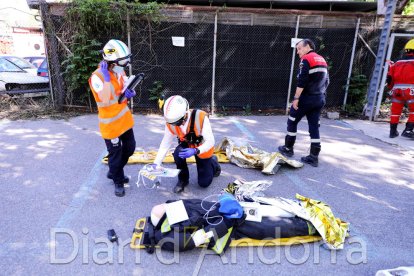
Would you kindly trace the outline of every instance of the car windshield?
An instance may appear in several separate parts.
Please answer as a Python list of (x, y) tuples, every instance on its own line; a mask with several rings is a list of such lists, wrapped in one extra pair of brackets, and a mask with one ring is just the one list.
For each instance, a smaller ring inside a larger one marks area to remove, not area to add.
[(24, 72), (24, 70), (19, 67), (11, 62), (3, 58), (0, 58), (0, 72)]
[(45, 59), (39, 67), (41, 69), (47, 69), (48, 67), (47, 60)]
[(31, 64), (31, 63), (23, 59), (18, 57), (10, 56), (11, 57), (6, 57), (6, 59), (12, 62), (18, 66), (23, 69), (31, 69), (36, 67)]
[(38, 68), (41, 64), (45, 58), (33, 58), (31, 62), (34, 66)]

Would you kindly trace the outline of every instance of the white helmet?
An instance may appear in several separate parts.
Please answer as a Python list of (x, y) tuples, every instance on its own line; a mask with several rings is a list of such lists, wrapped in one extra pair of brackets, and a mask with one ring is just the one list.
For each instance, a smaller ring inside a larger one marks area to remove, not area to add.
[(107, 42), (102, 51), (101, 51), (103, 55), (104, 60), (108, 62), (109, 64), (114, 63), (118, 65), (123, 67), (127, 66), (130, 62), (131, 53), (129, 48), (128, 48), (126, 44), (119, 40), (113, 39), (112, 39), (108, 42)]
[(164, 117), (167, 123), (172, 124), (176, 124), (180, 125), (182, 123), (187, 111), (189, 107), (188, 101), (184, 98), (178, 95), (174, 95), (174, 96), (169, 97), (165, 102), (163, 110), (164, 112)]

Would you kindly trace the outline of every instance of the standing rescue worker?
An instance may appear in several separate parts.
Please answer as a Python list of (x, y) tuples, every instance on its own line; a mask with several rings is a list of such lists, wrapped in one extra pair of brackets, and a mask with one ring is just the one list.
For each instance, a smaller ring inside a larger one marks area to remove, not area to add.
[(301, 119), (305, 116), (307, 117), (311, 142), (310, 153), (307, 157), (302, 157), (301, 161), (316, 167), (318, 166), (318, 156), (321, 149), (319, 127), (320, 113), (326, 102), (325, 97), (326, 90), (329, 84), (329, 77), (327, 63), (323, 57), (314, 52), (315, 46), (313, 42), (309, 39), (303, 39), (296, 44), (297, 53), (301, 59), (299, 66), (299, 72), (297, 76), (297, 87), (290, 110), (287, 125), (287, 134), (285, 137), (285, 145), (278, 147), (279, 152), (288, 157), (293, 156), (294, 152), (293, 148), (296, 140), (297, 130), (297, 126)]
[(414, 130), (413, 132), (414, 124), (414, 39), (411, 39), (404, 47), (405, 54), (404, 59), (398, 61), (390, 66), (387, 76), (387, 87), (392, 90), (390, 92), (392, 99), (390, 125), (390, 133), (389, 137), (393, 138), (399, 135), (397, 128), (402, 111), (405, 103), (407, 103), (409, 111), (409, 116), (404, 130), (401, 135), (401, 136), (414, 139)]
[(173, 189), (174, 193), (181, 193), (189, 183), (189, 172), (186, 159), (195, 156), (198, 175), (198, 184), (202, 187), (208, 187), (212, 182), (214, 176), (219, 176), (221, 172), (221, 168), (218, 162), (217, 157), (213, 155), (215, 141), (208, 116), (206, 112), (197, 109), (189, 110), (189, 105), (186, 99), (178, 95), (169, 97), (166, 101), (163, 108), (165, 123), (164, 135), (153, 165), (154, 169), (160, 166), (175, 138), (178, 137), (178, 144), (173, 154), (176, 167), (181, 171), (178, 175), (178, 182)]
[[(129, 182), (129, 178), (124, 175), (124, 168), (130, 156), (134, 153), (136, 144), (133, 131), (133, 127), (134, 123), (132, 114), (127, 105), (127, 100), (136, 95), (135, 91), (127, 89), (124, 91), (124, 83), (127, 78), (124, 69), (130, 62), (131, 53), (128, 47), (122, 41), (111, 39), (104, 47), (102, 51), (103, 56), (103, 60), (89, 79), (89, 84), (96, 102), (98, 109), (98, 114), (99, 126), (102, 137), (105, 141), (108, 152), (108, 159), (109, 171), (106, 176), (114, 181), (115, 187), (115, 195), (121, 197), (125, 195), (124, 184)], [(126, 99), (119, 103), (118, 100), (123, 92)]]

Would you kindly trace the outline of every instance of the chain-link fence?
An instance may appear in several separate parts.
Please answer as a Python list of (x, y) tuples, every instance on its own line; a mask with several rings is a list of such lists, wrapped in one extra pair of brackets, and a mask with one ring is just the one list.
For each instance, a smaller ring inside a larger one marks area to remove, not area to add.
[[(317, 50), (328, 62), (331, 82), (327, 94), (327, 107), (340, 107), (344, 102), (346, 85), (349, 73), (357, 23), (357, 16), (321, 15), (279, 14), (271, 10), (245, 13), (242, 9), (217, 11), (213, 12), (204, 10), (183, 10), (171, 8), (164, 10), (166, 16), (162, 22), (157, 24), (153, 22), (133, 18), (130, 22), (130, 44), (133, 55), (132, 70), (133, 75), (144, 71), (146, 77), (141, 89), (140, 97), (134, 97), (134, 107), (143, 108), (156, 108), (156, 103), (149, 100), (150, 90), (156, 81), (161, 81), (165, 95), (181, 94), (188, 99), (191, 106), (215, 111), (285, 109), (289, 99), (294, 93), (299, 60), (296, 54), (292, 55), (291, 38), (309, 38), (315, 41)], [(372, 72), (380, 30), (378, 19), (369, 16), (361, 18), (353, 62), (354, 68), (369, 78)], [(127, 42), (127, 34), (109, 33), (108, 38), (116, 38)], [(184, 39), (183, 47), (173, 45), (173, 37), (180, 37)], [(395, 45), (395, 51), (400, 51), (404, 45)], [(107, 41), (102, 37), (103, 44)]]

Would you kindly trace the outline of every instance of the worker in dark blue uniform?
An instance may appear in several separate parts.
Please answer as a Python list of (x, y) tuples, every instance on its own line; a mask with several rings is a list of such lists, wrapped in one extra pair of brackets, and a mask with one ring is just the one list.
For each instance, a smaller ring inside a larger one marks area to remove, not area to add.
[(325, 96), (326, 90), (329, 84), (329, 76), (327, 63), (323, 57), (314, 52), (315, 44), (309, 39), (303, 39), (296, 44), (297, 53), (301, 59), (299, 66), (299, 72), (297, 76), (297, 87), (290, 110), (287, 125), (287, 134), (285, 137), (285, 145), (278, 147), (279, 152), (288, 157), (293, 156), (294, 152), (293, 148), (296, 140), (297, 130), (297, 125), (305, 115), (308, 121), (311, 142), (310, 153), (307, 157), (302, 157), (301, 161), (316, 167), (318, 166), (318, 158), (321, 148), (321, 144), (319, 130), (320, 113), (326, 102)]

